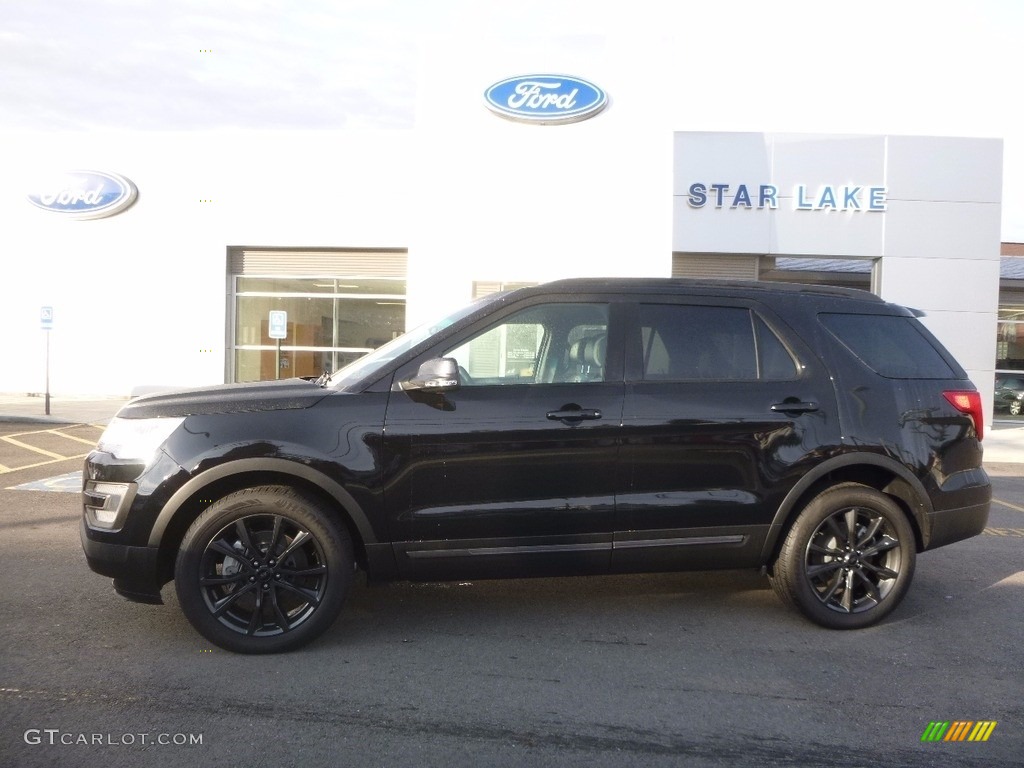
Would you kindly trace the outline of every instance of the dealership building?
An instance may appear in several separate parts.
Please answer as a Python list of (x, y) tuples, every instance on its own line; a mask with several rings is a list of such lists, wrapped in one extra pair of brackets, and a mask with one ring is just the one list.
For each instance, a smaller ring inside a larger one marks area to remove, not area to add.
[(0, 392), (42, 392), (48, 355), (53, 393), (122, 395), (147, 386), (186, 386), (315, 374), (333, 370), (409, 328), (488, 292), (570, 276), (684, 276), (856, 286), (925, 312), (924, 322), (954, 353), (982, 391), (989, 420), (996, 370), (1024, 368), (1017, 327), (1024, 331), (1024, 271), (1014, 245), (1001, 247), (1002, 142), (994, 138), (703, 131), (674, 123), (655, 97), (656, 86), (609, 64), (589, 73), (551, 74), (518, 63), (518, 69), (484, 72), (451, 66), (421, 80), (415, 126), (407, 130), (3, 133), (0, 155), (7, 182), (0, 189), (8, 245), (2, 270), (8, 350), (0, 378)]

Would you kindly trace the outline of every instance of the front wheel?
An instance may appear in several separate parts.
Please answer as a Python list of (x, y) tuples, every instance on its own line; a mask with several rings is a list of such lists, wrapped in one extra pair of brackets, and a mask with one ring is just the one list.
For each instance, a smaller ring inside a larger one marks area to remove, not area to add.
[(773, 569), (772, 585), (778, 595), (813, 621), (828, 628), (843, 629), (863, 628), (878, 622), (899, 604), (911, 583), (915, 564), (916, 546), (913, 531), (904, 513), (889, 497), (874, 489), (854, 483), (847, 483), (826, 490), (809, 503), (800, 514), (787, 534)]
[(176, 560), (175, 585), (182, 609), (189, 621), (208, 640), (226, 650), (243, 653), (269, 653), (293, 650), (311, 641), (329, 628), (338, 614), (353, 577), (353, 546), (349, 535), (318, 502), (287, 487), (265, 486), (238, 491), (220, 499), (197, 518), (185, 535)]

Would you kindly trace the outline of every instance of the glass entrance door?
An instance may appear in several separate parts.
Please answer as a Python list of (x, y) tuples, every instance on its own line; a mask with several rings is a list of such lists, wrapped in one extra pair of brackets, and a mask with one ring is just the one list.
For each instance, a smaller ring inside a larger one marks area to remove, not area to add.
[[(233, 381), (240, 382), (304, 376), (318, 376), (326, 370), (333, 372), (405, 331), (406, 283), (404, 279), (356, 277), (265, 277), (235, 275), (234, 280), (234, 316)], [(287, 337), (281, 341), (280, 371), (275, 370), (277, 363), (277, 341), (269, 337), (269, 313), (272, 309), (287, 311)]]

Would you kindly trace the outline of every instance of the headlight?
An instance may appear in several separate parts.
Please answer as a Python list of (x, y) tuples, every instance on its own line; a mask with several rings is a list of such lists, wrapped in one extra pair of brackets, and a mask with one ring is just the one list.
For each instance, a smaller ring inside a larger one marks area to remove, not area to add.
[(97, 443), (97, 450), (111, 454), (116, 458), (126, 460), (137, 460), (148, 465), (159, 448), (166, 440), (184, 421), (184, 417), (166, 418), (130, 419), (114, 417)]

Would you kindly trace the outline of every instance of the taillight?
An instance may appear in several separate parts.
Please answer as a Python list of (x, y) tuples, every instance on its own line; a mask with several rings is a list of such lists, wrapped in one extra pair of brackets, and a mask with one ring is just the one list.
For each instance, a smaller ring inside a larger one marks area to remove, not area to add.
[(970, 415), (973, 421), (978, 441), (983, 440), (984, 424), (980, 392), (974, 391), (946, 391), (942, 394), (958, 411)]

